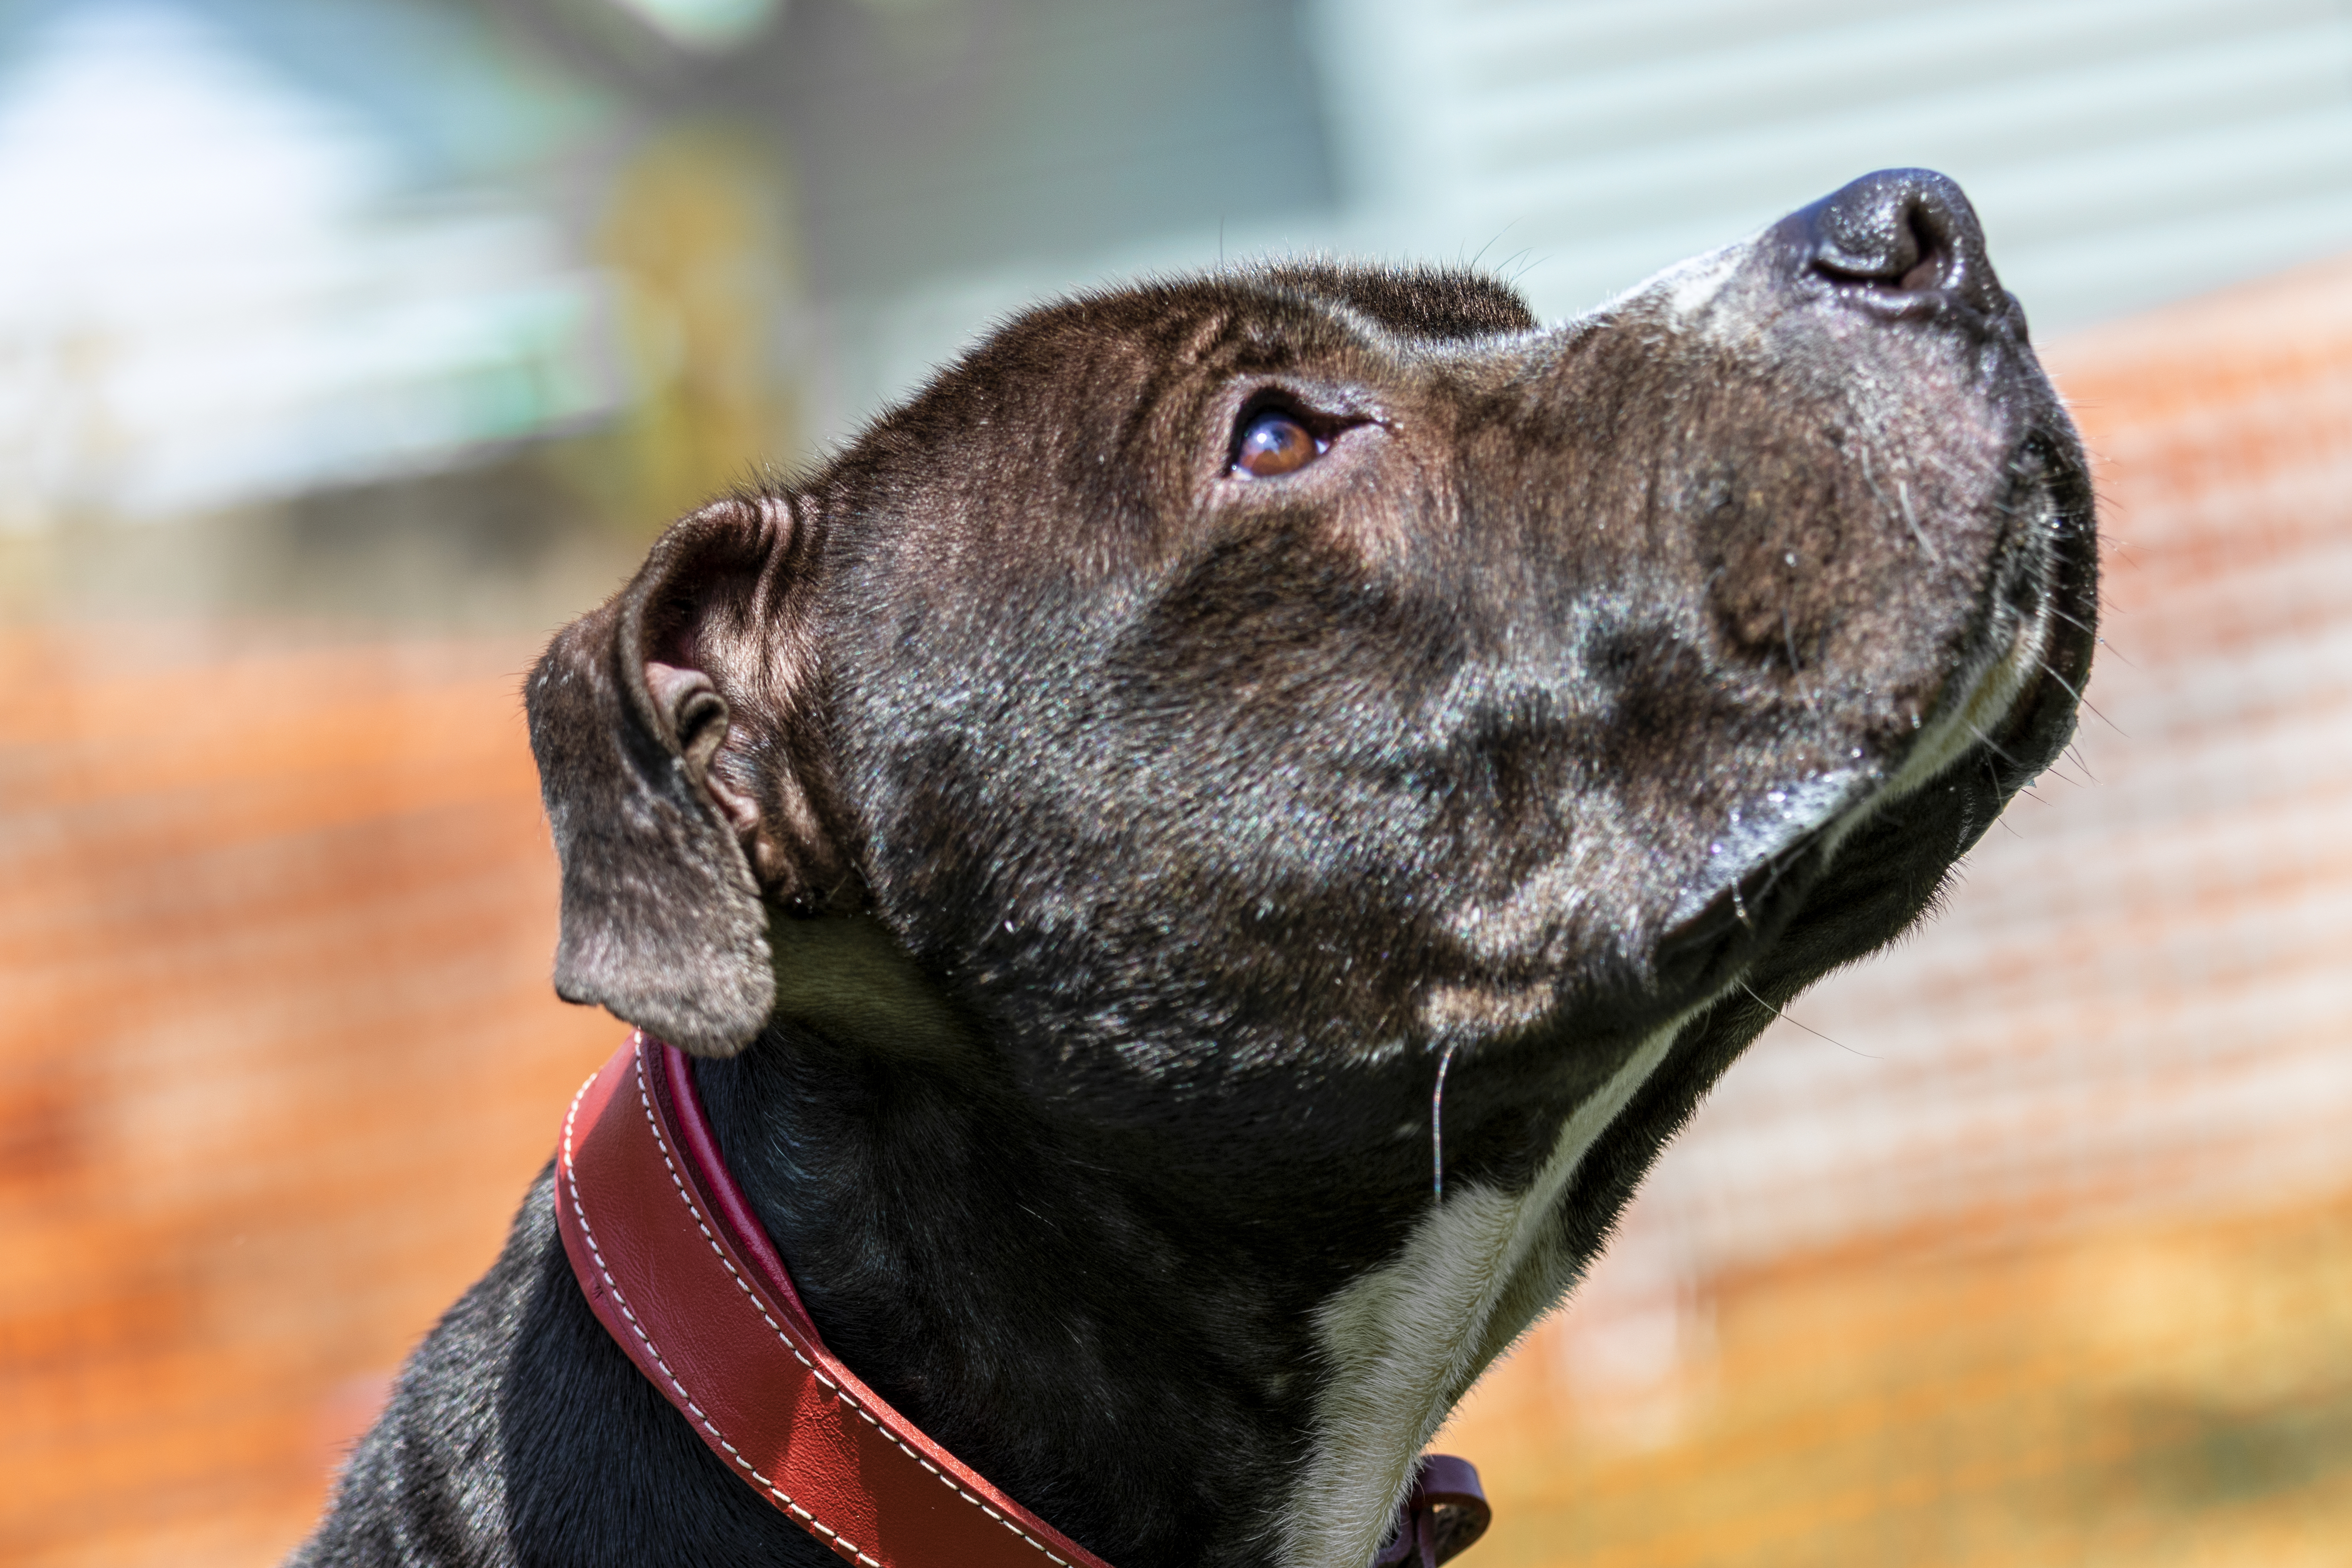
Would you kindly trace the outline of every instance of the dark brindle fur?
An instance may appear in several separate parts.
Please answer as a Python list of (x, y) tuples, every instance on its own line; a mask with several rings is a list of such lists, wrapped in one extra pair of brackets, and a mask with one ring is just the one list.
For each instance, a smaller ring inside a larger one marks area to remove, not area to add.
[[(719, 1135), (832, 1345), (869, 1384), (993, 1480), (1117, 1565), (1361, 1563), (1436, 1419), (1591, 1255), (1658, 1147), (1781, 1001), (1913, 922), (1958, 857), (2068, 737), (2093, 639), (2095, 542), (2081, 453), (1955, 187), (1916, 172), (1876, 176), (1560, 328), (1541, 330), (1506, 287), (1473, 274), (1287, 264), (1077, 298), (1016, 320), (805, 481), (719, 501), (675, 526), (622, 595), (560, 636), (529, 684), (532, 731), (565, 876), (558, 985), (691, 1049)], [(588, 1315), (557, 1243), (542, 1178), (499, 1261), (421, 1348), (302, 1563), (821, 1563), (828, 1553), (723, 1468)], [(1295, 474), (1251, 479), (1233, 472), (1237, 420), (1282, 408), (1328, 447)], [(1432, 1082), (1448, 1047), (1443, 1205), (1432, 1193)]]

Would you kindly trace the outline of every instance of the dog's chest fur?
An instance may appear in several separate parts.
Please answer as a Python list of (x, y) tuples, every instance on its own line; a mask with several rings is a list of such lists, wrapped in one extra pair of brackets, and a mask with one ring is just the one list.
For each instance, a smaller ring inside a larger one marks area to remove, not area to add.
[(1420, 1220), (1395, 1258), (1342, 1289), (1316, 1312), (1318, 1339), (1331, 1373), (1317, 1402), (1312, 1452), (1282, 1520), (1282, 1562), (1291, 1565), (1361, 1562), (1381, 1544), (1380, 1534), (1411, 1479), (1415, 1458), (1472, 1383), (1540, 1314), (1563, 1296), (1587, 1260), (1573, 1250), (1560, 1223), (1560, 1205), (1593, 1145), (1655, 1072), (1680, 1033), (1687, 1015), (1640, 1042), (1596, 1092), (1570, 1116), (1532, 1183), (1516, 1193), (1475, 1186), (1450, 1192)]

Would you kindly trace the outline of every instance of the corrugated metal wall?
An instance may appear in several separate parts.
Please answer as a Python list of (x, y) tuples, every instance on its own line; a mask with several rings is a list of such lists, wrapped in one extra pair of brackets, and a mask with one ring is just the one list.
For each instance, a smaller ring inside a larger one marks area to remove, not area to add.
[(1402, 248), (1483, 255), (1520, 278), (1545, 312), (1578, 310), (1655, 268), (1728, 240), (1873, 167), (1936, 166), (1961, 180), (1983, 214), (2000, 272), (2046, 330), (2106, 319), (2352, 247), (2352, 14), (2333, 0), (1652, 0), (1643, 4), (1560, 4), (1549, 0), (1329, 0), (1317, 23), (1349, 196), (1375, 218), (1367, 232)]
[[(838, 17), (840, 0), (814, 0), (790, 33), (811, 81), (842, 80), (791, 112), (824, 253), (815, 327), (825, 378), (819, 425), (836, 434), (919, 380), (991, 318), (1078, 283), (1304, 247), (1483, 264), (1516, 280), (1549, 318), (1578, 313), (1660, 267), (1727, 242), (1873, 168), (1923, 163), (1958, 177), (1979, 207), (2000, 270), (2045, 336), (2352, 249), (2352, 11), (2337, 0), (1295, 0), (1098, 8), (1017, 69), (975, 40), (937, 89), (907, 88)], [(895, 120), (919, 121), (940, 151), (876, 184), (863, 175)], [(1053, 136), (1016, 142), (993, 127), (1017, 89)], [(821, 108), (869, 77), (881, 86), (850, 116)], [(1163, 90), (1177, 77), (1197, 84), (1182, 102)]]

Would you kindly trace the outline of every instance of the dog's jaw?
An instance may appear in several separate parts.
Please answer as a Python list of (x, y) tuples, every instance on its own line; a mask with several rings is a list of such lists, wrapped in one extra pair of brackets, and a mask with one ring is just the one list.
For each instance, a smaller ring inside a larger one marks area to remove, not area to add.
[(1600, 1089), (1570, 1113), (1531, 1184), (1516, 1193), (1473, 1184), (1431, 1205), (1391, 1260), (1340, 1289), (1316, 1312), (1318, 1339), (1330, 1374), (1317, 1401), (1312, 1447), (1278, 1522), (1277, 1561), (1288, 1568), (1368, 1563), (1412, 1480), (1416, 1458), (1476, 1377), (1571, 1286), (1583, 1263), (1560, 1243), (1557, 1222), (1559, 1207), (1593, 1145), (1654, 1073), (1698, 1006), (1640, 1042)]
[[(2049, 655), (2055, 628), (2058, 559), (2053, 549), (2027, 554), (2021, 568), (2036, 578), (2031, 610), (2021, 613), (2004, 599), (1995, 601), (1995, 629), (1980, 657), (1952, 683), (1953, 696), (1933, 718), (1895, 773), (1856, 811), (1847, 813), (1830, 826), (1825, 847), (1831, 855), (1874, 812), (1923, 788), (1971, 752), (1987, 745), (2039, 673), (2063, 679), (2051, 666)], [(2037, 533), (2047, 535), (2058, 527), (2058, 506), (2046, 490), (2039, 498), (2029, 521)]]
[[(1813, 840), (1825, 868), (1855, 833), (1881, 811), (1925, 788), (1972, 753), (2000, 750), (1994, 739), (2039, 675), (2063, 681), (2052, 664), (2060, 563), (2055, 548), (2043, 547), (2062, 525), (2057, 501), (2046, 489), (2038, 495), (2027, 520), (2035, 538), (2015, 554), (2011, 572), (2033, 582), (2029, 608), (2020, 609), (2004, 592), (1996, 592), (1981, 650), (1949, 679), (1945, 698), (1923, 722), (1913, 744), (1894, 768), (1832, 772), (1804, 786), (1790, 786), (1768, 797), (1772, 813), (1757, 812), (1725, 836), (1730, 862), (1740, 875)], [(1704, 900), (1694, 893), (1677, 916), (1695, 914)]]
[[(1317, 1311), (1318, 1339), (1330, 1375), (1317, 1402), (1312, 1447), (1279, 1522), (1278, 1561), (1286, 1568), (1368, 1563), (1383, 1543), (1381, 1534), (1412, 1481), (1415, 1459), (1475, 1380), (1543, 1313), (1565, 1300), (1587, 1263), (1560, 1242), (1558, 1217), (1588, 1153), (1664, 1063), (1687, 1025), (1740, 985), (1737, 975), (1708, 999), (1640, 1042), (1604, 1083), (1570, 1115), (1533, 1183), (1515, 1193), (1476, 1184), (1431, 1205), (1391, 1260), (1340, 1289)], [(1926, 786), (1990, 742), (2046, 662), (2055, 611), (2053, 585), (2045, 580), (2027, 613), (2000, 604), (1986, 650), (1951, 682), (1952, 696), (1925, 727), (1903, 763), (1856, 801), (1849, 793), (1796, 837), (1819, 836), (1824, 864), (1877, 812)], [(2046, 579), (2055, 568), (2044, 555), (2033, 566)]]

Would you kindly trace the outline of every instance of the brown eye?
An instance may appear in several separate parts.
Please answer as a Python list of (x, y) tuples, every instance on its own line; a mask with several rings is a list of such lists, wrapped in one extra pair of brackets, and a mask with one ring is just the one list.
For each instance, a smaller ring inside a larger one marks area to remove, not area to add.
[(1276, 410), (1265, 410), (1247, 418), (1235, 450), (1233, 470), (1239, 477), (1269, 478), (1287, 474), (1302, 468), (1320, 455), (1325, 447), (1295, 417)]

